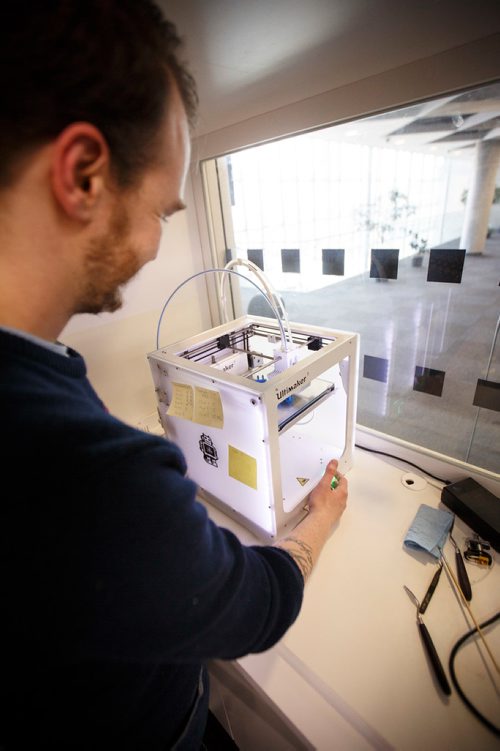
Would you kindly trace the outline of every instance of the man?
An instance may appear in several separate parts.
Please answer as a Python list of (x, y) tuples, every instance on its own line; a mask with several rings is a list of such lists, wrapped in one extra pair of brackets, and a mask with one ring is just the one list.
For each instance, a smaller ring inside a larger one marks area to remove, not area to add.
[(0, 115), (0, 410), (4, 437), (3, 480), (11, 486), (1, 502), (2, 669), (0, 673), (0, 746), (5, 749), (198, 749), (202, 743), (208, 700), (205, 661), (211, 658), (229, 659), (268, 648), (280, 638), (299, 613), (304, 583), (347, 499), (347, 482), (342, 476), (335, 492), (329, 486), (338, 464), (331, 462), (322, 481), (309, 497), (310, 513), (288, 538), (273, 546), (243, 547), (231, 533), (215, 526), (195, 498), (196, 486), (184, 476), (186, 463), (177, 447), (164, 439), (135, 430), (108, 414), (90, 385), (81, 356), (57, 341), (61, 331), (74, 313), (112, 311), (121, 305), (119, 288), (157, 254), (163, 220), (183, 207), (183, 192), (189, 161), (189, 123), (195, 114), (196, 96), (193, 81), (177, 57), (179, 39), (150, 0), (45, 0), (2, 7), (0, 23), (2, 104)]

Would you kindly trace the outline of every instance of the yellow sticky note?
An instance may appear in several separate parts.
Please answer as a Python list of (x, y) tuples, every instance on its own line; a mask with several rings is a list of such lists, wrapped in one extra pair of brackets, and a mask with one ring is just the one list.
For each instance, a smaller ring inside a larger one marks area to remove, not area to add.
[(193, 391), (192, 387), (189, 385), (172, 382), (172, 398), (167, 412), (170, 416), (179, 417), (188, 420), (193, 420), (193, 410), (194, 406)]
[(223, 412), (221, 398), (219, 392), (215, 390), (199, 387), (195, 387), (194, 410), (194, 422), (202, 424), (209, 427), (222, 428), (224, 423), (223, 416)]
[(255, 458), (230, 445), (228, 447), (229, 452), (228, 459), (228, 472), (230, 476), (256, 490), (257, 490), (257, 462)]

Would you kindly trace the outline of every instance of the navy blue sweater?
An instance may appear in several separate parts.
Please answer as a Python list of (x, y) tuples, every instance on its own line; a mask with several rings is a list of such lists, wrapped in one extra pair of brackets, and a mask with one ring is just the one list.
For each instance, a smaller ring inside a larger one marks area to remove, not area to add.
[[(94, 748), (169, 749), (182, 732), (194, 700), (201, 664), (209, 658), (229, 659), (267, 649), (277, 641), (295, 619), (301, 606), (303, 583), (299, 569), (287, 553), (271, 546), (243, 547), (232, 533), (213, 524), (195, 497), (196, 487), (185, 475), (185, 459), (174, 444), (126, 425), (107, 412), (87, 379), (84, 359), (71, 349), (68, 358), (10, 333), (0, 330), (0, 409), (2, 433), (7, 445), (3, 452), (0, 555), (1, 606), (0, 743), (7, 749), (35, 747), (30, 742), (53, 749)], [(4, 491), (8, 480), (13, 490)]]

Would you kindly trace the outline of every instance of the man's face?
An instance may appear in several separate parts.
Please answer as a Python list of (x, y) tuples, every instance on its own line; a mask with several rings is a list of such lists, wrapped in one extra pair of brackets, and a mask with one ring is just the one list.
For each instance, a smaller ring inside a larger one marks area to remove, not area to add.
[(121, 192), (117, 189), (116, 195), (112, 197), (106, 230), (89, 242), (84, 259), (84, 277), (77, 312), (96, 313), (117, 310), (122, 304), (121, 287), (133, 277), (143, 265), (156, 257), (160, 243), (163, 221), (183, 207), (183, 196), (190, 155), (189, 131), (186, 116), (179, 94), (175, 89), (162, 129), (158, 157), (154, 165), (146, 169), (136, 186)]

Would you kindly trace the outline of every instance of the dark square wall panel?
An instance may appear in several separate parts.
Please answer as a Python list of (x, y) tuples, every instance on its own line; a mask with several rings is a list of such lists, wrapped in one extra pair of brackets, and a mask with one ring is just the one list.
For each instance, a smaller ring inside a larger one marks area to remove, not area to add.
[(366, 355), (364, 356), (363, 371), (363, 377), (385, 383), (388, 379), (389, 363), (389, 359)]
[(282, 271), (286, 273), (300, 273), (300, 249), (282, 249), (281, 252), (282, 267)]
[(322, 249), (322, 275), (331, 275), (344, 276), (344, 271), (345, 249)]
[(489, 381), (481, 379), (478, 379), (475, 393), (473, 403), (476, 406), (495, 411), (500, 412), (500, 382)]
[(263, 249), (247, 249), (247, 256), (248, 260), (255, 264), (257, 266), (263, 271), (264, 271)]
[(370, 278), (385, 279), (397, 279), (398, 275), (398, 271), (399, 249), (371, 249), (371, 257)]
[(465, 250), (459, 249), (440, 248), (430, 250), (427, 281), (432, 282), (457, 283), (461, 283), (465, 256)]
[(445, 372), (439, 370), (417, 366), (415, 369), (413, 390), (440, 397), (442, 394), (445, 376)]

